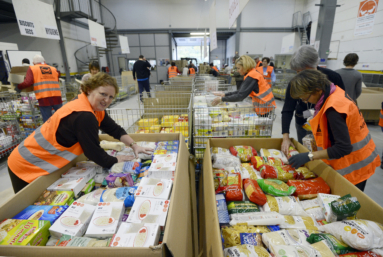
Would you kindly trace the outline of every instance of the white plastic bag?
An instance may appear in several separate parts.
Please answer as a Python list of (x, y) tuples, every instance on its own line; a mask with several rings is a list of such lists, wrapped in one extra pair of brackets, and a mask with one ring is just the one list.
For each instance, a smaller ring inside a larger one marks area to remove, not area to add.
[(274, 211), (284, 215), (303, 216), (309, 216), (304, 210), (300, 204), (298, 199), (297, 199), (293, 196), (273, 197), (275, 196), (266, 195), (267, 199), (267, 202), (263, 207), (265, 211)]
[(294, 229), (290, 230), (282, 230), (273, 232), (265, 233), (262, 234), (262, 240), (266, 247), (270, 249), (270, 244), (275, 245), (309, 245), (311, 244), (307, 242), (307, 238), (309, 237), (310, 233), (306, 230), (299, 230)]
[(212, 156), (213, 158), (213, 168), (225, 169), (227, 167), (237, 167), (241, 168), (241, 163), (239, 158), (238, 157), (220, 154), (216, 154)]
[(236, 225), (239, 223), (246, 223), (249, 225), (277, 225), (283, 223), (284, 221), (283, 215), (280, 214), (276, 212), (256, 212), (252, 213), (244, 213), (234, 214), (230, 215), (231, 218), (230, 225)]
[(282, 221), (279, 225), (281, 229), (301, 229), (312, 230), (323, 231), (323, 227), (318, 224), (315, 219), (311, 216), (302, 217), (300, 216), (293, 216), (285, 215), (284, 218), (283, 223)]
[(310, 215), (314, 216), (314, 218), (318, 221), (324, 220), (325, 218), (323, 211), (319, 203), (317, 198), (314, 198), (316, 199), (300, 201), (301, 204), (304, 210)]

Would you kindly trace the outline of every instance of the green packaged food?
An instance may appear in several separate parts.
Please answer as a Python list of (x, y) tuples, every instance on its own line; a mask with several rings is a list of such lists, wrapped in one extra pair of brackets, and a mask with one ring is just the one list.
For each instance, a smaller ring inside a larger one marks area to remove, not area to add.
[(341, 221), (347, 219), (354, 219), (356, 218), (356, 214), (361, 207), (361, 206), (356, 197), (352, 197), (350, 196), (352, 195), (348, 194), (330, 203), (333, 212), (337, 217), (337, 221)]
[(257, 181), (260, 188), (266, 193), (275, 196), (288, 196), (293, 194), (296, 190), (297, 189), (293, 186), (289, 186), (285, 183), (282, 181), (275, 179), (258, 179)]
[(33, 246), (45, 246), (47, 242), (50, 235), (49, 231), (50, 225), (51, 227), (50, 221), (42, 220), (23, 220), (11, 219), (7, 219), (0, 223), (0, 245)]
[(229, 213), (229, 214), (242, 213), (256, 212), (260, 212), (260, 211), (259, 207), (255, 204), (249, 201), (231, 201), (233, 202), (229, 202), (229, 203), (227, 206)]
[(89, 193), (93, 190), (95, 186), (95, 182), (94, 179), (90, 179), (82, 190), (81, 192), (84, 194), (88, 194)]
[(342, 241), (337, 239), (336, 237), (330, 234), (326, 233), (313, 233), (307, 238), (307, 242), (311, 244), (319, 242), (323, 240), (326, 240), (329, 245), (332, 246), (333, 250), (338, 254), (344, 254), (357, 252), (358, 250), (352, 248)]

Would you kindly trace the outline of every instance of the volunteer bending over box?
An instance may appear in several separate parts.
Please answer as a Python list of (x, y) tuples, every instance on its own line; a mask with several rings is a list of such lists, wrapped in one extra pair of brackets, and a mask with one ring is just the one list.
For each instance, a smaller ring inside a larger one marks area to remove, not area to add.
[(372, 139), (364, 119), (361, 113), (353, 100), (346, 94), (344, 90), (329, 81), (326, 75), (316, 70), (304, 70), (294, 77), (291, 81), (290, 95), (295, 99), (301, 99), (303, 102), (315, 104), (315, 111), (314, 116), (310, 121), (311, 128), (319, 151), (306, 153), (302, 153), (292, 156), (289, 160), (289, 162), (295, 169), (314, 159), (321, 159), (328, 164), (358, 188), (363, 191), (365, 187), (367, 179), (373, 175), (376, 169), (380, 164), (380, 159), (375, 144)]
[(21, 143), (11, 154), (8, 160), (8, 168), (13, 188), (16, 193), (40, 176), (47, 175), (56, 171), (64, 166), (83, 153), (91, 160), (103, 167), (109, 168), (118, 162), (128, 161), (134, 158), (133, 156), (120, 155), (116, 157), (109, 156), (100, 146), (98, 135), (99, 129), (119, 140), (128, 146), (132, 147), (136, 156), (141, 152), (149, 154), (152, 149), (138, 146), (125, 130), (115, 123), (108, 115), (105, 110), (111, 103), (119, 89), (115, 79), (107, 74), (100, 72), (87, 80), (81, 85), (83, 93), (78, 96), (78, 98), (68, 103), (55, 112), (53, 116)]

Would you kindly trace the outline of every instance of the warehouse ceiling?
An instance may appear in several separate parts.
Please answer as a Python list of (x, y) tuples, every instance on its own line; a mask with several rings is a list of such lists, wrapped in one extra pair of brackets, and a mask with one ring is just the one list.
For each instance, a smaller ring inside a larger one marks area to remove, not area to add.
[[(176, 39), (177, 43), (178, 44), (177, 38), (182, 38), (184, 39), (194, 37), (190, 35), (190, 32), (179, 32), (173, 31), (173, 37)], [(217, 32), (217, 40), (226, 40), (230, 38), (230, 37), (236, 33), (233, 32)], [(196, 41), (193, 39), (199, 39), (197, 38), (192, 38), (191, 42), (192, 42)], [(203, 43), (203, 36), (201, 36), (202, 40)], [(209, 39), (209, 36), (208, 37)]]
[(6, 1), (0, 1), (0, 23), (11, 23), (16, 22), (16, 17), (15, 12), (13, 7), (12, 2)]

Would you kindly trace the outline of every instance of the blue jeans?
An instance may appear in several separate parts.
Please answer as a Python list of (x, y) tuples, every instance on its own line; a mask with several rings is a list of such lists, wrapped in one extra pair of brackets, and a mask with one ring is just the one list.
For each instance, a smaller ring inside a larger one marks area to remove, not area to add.
[(56, 111), (63, 106), (61, 105), (63, 104), (57, 104), (59, 105), (47, 106), (39, 106), (40, 111), (42, 115), (43, 121), (44, 122), (46, 122), (52, 115), (53, 114), (52, 109), (54, 109)]
[(139, 89), (140, 97), (141, 102), (142, 100), (142, 94), (144, 90), (147, 92), (149, 98), (150, 96), (150, 90), (149, 77), (147, 80), (142, 81), (138, 81), (137, 80)]

